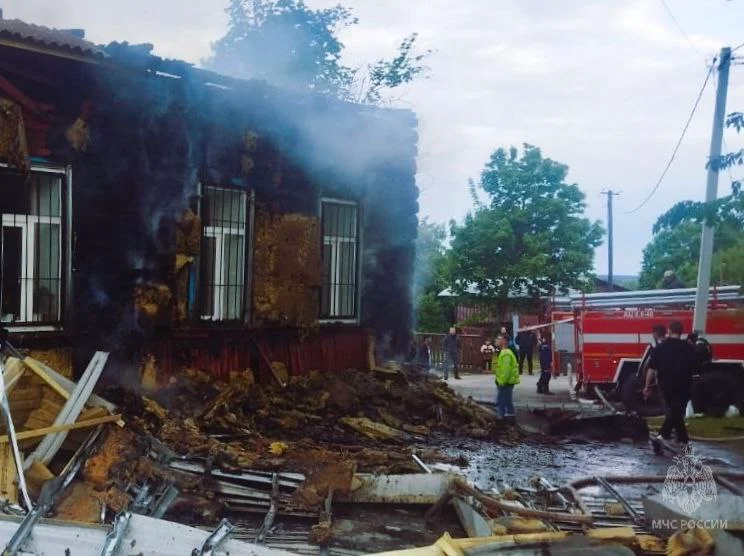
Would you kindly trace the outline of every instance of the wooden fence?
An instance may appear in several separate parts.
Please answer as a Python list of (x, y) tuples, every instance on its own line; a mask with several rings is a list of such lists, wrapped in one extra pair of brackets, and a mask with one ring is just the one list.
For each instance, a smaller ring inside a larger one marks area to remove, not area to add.
[[(479, 335), (471, 335), (461, 334), (457, 336), (460, 340), (461, 348), (459, 366), (461, 370), (473, 372), (478, 372), (482, 370), (483, 364), (480, 348), (483, 343), (484, 337)], [(444, 364), (445, 356), (443, 348), (443, 342), (446, 334), (420, 333), (416, 333), (414, 336), (417, 348), (421, 346), (426, 338), (431, 338), (431, 366), (437, 368), (442, 368)]]

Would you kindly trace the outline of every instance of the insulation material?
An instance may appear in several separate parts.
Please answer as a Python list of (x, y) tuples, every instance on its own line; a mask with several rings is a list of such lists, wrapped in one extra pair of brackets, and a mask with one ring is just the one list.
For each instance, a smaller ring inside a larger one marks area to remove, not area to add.
[(255, 131), (247, 131), (243, 137), (243, 153), (241, 156), (241, 171), (247, 175), (255, 168), (254, 154), (256, 150), (259, 136)]
[(195, 257), (177, 254), (175, 267), (176, 293), (176, 319), (180, 322), (188, 319), (190, 303), (189, 300), (189, 287), (190, 279), (192, 274)]
[(136, 287), (134, 293), (136, 309), (142, 314), (151, 319), (162, 318), (168, 314), (172, 297), (171, 289), (167, 285), (160, 283), (153, 283), (146, 285), (141, 285)]
[(189, 208), (183, 211), (175, 226), (176, 238), (175, 279), (175, 300), (176, 320), (180, 322), (188, 320), (190, 303), (189, 294), (190, 280), (195, 268), (195, 262), (200, 254), (202, 231), (202, 219)]
[(176, 254), (193, 257), (200, 255), (201, 244), (202, 224), (201, 218), (190, 209), (186, 209), (176, 223)]
[(78, 117), (75, 121), (65, 132), (65, 137), (67, 141), (73, 149), (79, 152), (84, 152), (87, 150), (90, 139), (90, 131), (87, 123), (82, 117)]
[(60, 374), (69, 379), (73, 379), (74, 369), (74, 354), (72, 348), (56, 348), (47, 350), (37, 350), (33, 349), (29, 351), (28, 356), (37, 361), (56, 371)]
[(256, 213), (256, 234), (254, 262), (254, 316), (257, 324), (295, 326), (302, 328), (312, 328), (316, 326), (319, 309), (319, 290), (321, 282), (321, 261), (318, 217), (297, 214), (271, 214), (263, 210)]
[(28, 172), (30, 168), (29, 150), (28, 150), (26, 133), (21, 108), (13, 102), (7, 99), (2, 99), (0, 102), (0, 157), (7, 159), (10, 165), (15, 167), (24, 172)]

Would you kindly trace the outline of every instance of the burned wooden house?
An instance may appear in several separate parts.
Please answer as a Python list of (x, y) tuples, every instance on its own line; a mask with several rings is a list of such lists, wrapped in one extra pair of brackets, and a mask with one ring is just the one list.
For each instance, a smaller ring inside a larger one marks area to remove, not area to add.
[(104, 47), (85, 41), (83, 32), (54, 30), (14, 20), (0, 20), (0, 216), (2, 220), (0, 282), (0, 319), (17, 344), (35, 351), (37, 357), (54, 357), (57, 368), (86, 360), (95, 348), (115, 352), (124, 370), (150, 353), (162, 375), (190, 365), (217, 373), (282, 363), (291, 374), (368, 365), (371, 335), (385, 355), (405, 349), (412, 315), (410, 291), (418, 208), (415, 178), (416, 118), (408, 111), (362, 106), (314, 95), (279, 90), (261, 82), (237, 80), (151, 55), (150, 47), (113, 43)]

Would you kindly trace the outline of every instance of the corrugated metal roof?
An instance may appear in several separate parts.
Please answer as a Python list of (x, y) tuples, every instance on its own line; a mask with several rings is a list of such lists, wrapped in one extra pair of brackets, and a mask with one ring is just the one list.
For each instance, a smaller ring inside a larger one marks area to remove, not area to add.
[(108, 56), (103, 50), (93, 43), (76, 36), (71, 32), (27, 23), (17, 19), (8, 20), (0, 18), (0, 38), (8, 38), (20, 42), (42, 46), (65, 52), (100, 58)]

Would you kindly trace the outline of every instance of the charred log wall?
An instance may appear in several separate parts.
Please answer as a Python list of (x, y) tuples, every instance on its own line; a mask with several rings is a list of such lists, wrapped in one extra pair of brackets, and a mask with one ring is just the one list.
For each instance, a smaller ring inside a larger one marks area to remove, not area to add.
[[(131, 360), (147, 342), (170, 335), (179, 317), (185, 327), (199, 322), (185, 323), (184, 297), (177, 290), (184, 287), (177, 260), (177, 224), (194, 200), (200, 183), (254, 190), (258, 214), (301, 215), (305, 222), (317, 221), (321, 195), (359, 201), (363, 214), (360, 324), (375, 330), (386, 355), (404, 351), (411, 323), (410, 283), (412, 279), (418, 191), (415, 184), (416, 118), (409, 112), (364, 107), (313, 96), (288, 94), (261, 83), (249, 83), (226, 90), (208, 86), (193, 77), (186, 67), (180, 79), (158, 76), (146, 67), (153, 62), (149, 57), (138, 64), (129, 60), (124, 68), (87, 67), (78, 77), (68, 66), (64, 72), (75, 85), (42, 93), (59, 107), (49, 141), (51, 161), (73, 165), (73, 279), (72, 320), (65, 325), (80, 354), (78, 369), (93, 349), (107, 349)], [(309, 272), (299, 308), (283, 307), (275, 320), (277, 303), (254, 321), (261, 326), (284, 320), (286, 327), (304, 326), (318, 303), (317, 274)], [(297, 269), (285, 261), (268, 272), (283, 289), (297, 275)], [(302, 240), (295, 251), (295, 265), (315, 265), (318, 251), (302, 249)], [(256, 225), (272, 226), (270, 218)], [(306, 227), (308, 237), (319, 232)], [(34, 97), (33, 85), (25, 92)]]

